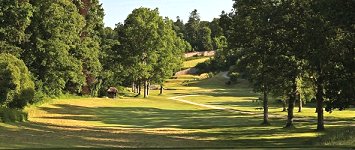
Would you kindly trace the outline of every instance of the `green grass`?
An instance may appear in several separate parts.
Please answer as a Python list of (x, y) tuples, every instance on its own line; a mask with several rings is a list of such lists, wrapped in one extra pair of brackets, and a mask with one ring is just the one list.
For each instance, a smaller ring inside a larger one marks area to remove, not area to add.
[[(344, 134), (354, 130), (355, 119), (353, 114), (355, 113), (354, 109), (340, 112), (336, 111), (325, 115), (327, 132), (319, 133), (315, 132), (316, 123), (314, 109), (306, 107), (302, 113), (296, 113), (295, 129), (284, 129), (286, 114), (275, 104), (271, 104), (270, 115), (271, 126), (261, 126), (262, 118), (262, 111), (254, 109), (261, 104), (251, 102), (260, 95), (252, 93), (247, 81), (241, 80), (237, 85), (229, 86), (224, 84), (226, 80), (220, 74), (207, 80), (200, 76), (186, 76), (188, 75), (169, 80), (166, 84), (167, 89), (162, 96), (158, 96), (158, 91), (152, 91), (150, 96), (147, 100), (140, 97), (125, 97), (118, 99), (92, 98), (78, 98), (55, 99), (46, 104), (25, 108), (29, 115), (29, 122), (4, 124), (0, 122), (0, 148), (104, 148), (110, 147), (123, 148), (286, 148), (292, 147), (303, 148), (312, 148), (317, 147), (334, 148), (355, 147), (352, 138), (343, 139), (343, 134), (336, 135), (340, 129)], [(200, 95), (193, 97), (185, 97), (184, 99), (206, 104), (244, 111), (253, 112), (248, 114), (241, 113), (237, 111), (231, 111), (215, 110), (167, 99), (179, 95)]]
[(349, 145), (355, 146), (355, 132), (354, 127), (338, 127), (340, 128), (335, 128), (331, 130), (330, 130), (319, 137), (318, 141), (318, 145), (336, 146)]
[(187, 61), (186, 60), (183, 64), (183, 68), (186, 68), (184, 69), (189, 68), (195, 67), (198, 63), (204, 62), (210, 59), (210, 57), (203, 57), (201, 58), (195, 59)]

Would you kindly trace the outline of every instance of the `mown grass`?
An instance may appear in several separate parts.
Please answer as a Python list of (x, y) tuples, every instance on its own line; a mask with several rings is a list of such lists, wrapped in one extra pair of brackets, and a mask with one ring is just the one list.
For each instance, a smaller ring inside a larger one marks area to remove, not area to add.
[[(305, 108), (304, 113), (296, 114), (299, 120), (295, 120), (295, 129), (283, 129), (286, 114), (280, 112), (281, 108), (275, 106), (271, 107), (270, 118), (271, 126), (261, 126), (262, 118), (262, 112), (254, 109), (260, 105), (250, 101), (260, 96), (252, 92), (247, 82), (242, 80), (237, 85), (229, 86), (225, 85), (225, 80), (220, 74), (210, 79), (203, 79), (198, 76), (186, 76), (180, 77), (176, 80), (172, 80), (166, 84), (167, 89), (162, 96), (158, 96), (158, 91), (152, 91), (150, 96), (147, 100), (140, 97), (124, 97), (117, 99), (95, 98), (81, 98), (54, 99), (49, 103), (34, 107), (25, 108), (29, 115), (29, 122), (6, 124), (0, 123), (0, 148), (106, 148), (110, 147), (121, 148), (250, 148), (312, 148), (317, 147), (334, 148), (348, 148), (354, 146), (352, 142), (344, 142), (343, 135), (335, 135), (336, 138), (326, 139), (345, 127), (353, 132), (355, 119), (350, 117), (355, 111), (350, 109), (342, 114), (335, 112), (331, 118), (325, 115), (327, 132), (321, 133), (315, 132), (315, 125), (314, 118), (307, 116), (309, 108)], [(183, 98), (196, 102), (239, 110), (253, 112), (248, 114), (234, 111), (215, 110), (167, 99), (179, 95), (199, 95), (201, 96)], [(329, 141), (342, 144), (328, 144)]]
[(204, 62), (210, 59), (210, 57), (203, 57), (201, 58), (196, 59), (185, 61), (183, 64), (183, 68), (185, 69), (194, 67), (199, 63)]

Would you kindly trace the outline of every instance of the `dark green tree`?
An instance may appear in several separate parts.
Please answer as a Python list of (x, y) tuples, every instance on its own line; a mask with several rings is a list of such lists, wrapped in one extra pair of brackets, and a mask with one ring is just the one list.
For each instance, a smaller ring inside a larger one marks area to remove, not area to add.
[(354, 1), (349, 0), (337, 1), (331, 0), (333, 1), (310, 1), (310, 15), (307, 15), (306, 33), (305, 40), (307, 44), (307, 50), (304, 57), (308, 64), (308, 69), (313, 79), (316, 90), (317, 110), (317, 130), (321, 131), (324, 130), (324, 120), (323, 107), (325, 102), (327, 105), (326, 110), (331, 112), (334, 108), (338, 108), (341, 110), (347, 107), (352, 103), (354, 103), (354, 83), (355, 79), (353, 66), (354, 62), (354, 54), (353, 43), (354, 39), (353, 28), (353, 24), (350, 20), (354, 18), (353, 11)]
[(210, 23), (209, 27), (211, 30), (211, 38), (214, 38), (219, 37), (224, 35), (223, 30), (224, 29), (220, 27), (219, 22), (220, 19), (218, 18), (214, 18), (212, 22)]
[(173, 25), (173, 28), (174, 30), (180, 38), (184, 38), (186, 33), (185, 24), (183, 23), (183, 19), (182, 21), (178, 15), (176, 18), (176, 20)]
[(32, 81), (30, 73), (27, 68), (23, 61), (10, 54), (6, 54), (2, 53), (0, 56), (0, 106), (10, 107), (11, 108), (19, 108), (21, 109), (26, 106), (28, 102), (31, 102), (34, 96), (34, 82)]
[(160, 86), (160, 94), (163, 94), (163, 90), (164, 82), (169, 78), (173, 76), (175, 72), (179, 70), (182, 66), (183, 56), (184, 50), (187, 49), (185, 43), (187, 42), (182, 39), (176, 35), (172, 29), (173, 24), (172, 21), (167, 18), (166, 17), (164, 27), (160, 29), (160, 34), (162, 38), (159, 50), (158, 51), (158, 60), (156, 64), (154, 66), (154, 70), (152, 78), (153, 82), (159, 84)]
[(227, 39), (230, 35), (232, 29), (233, 19), (235, 12), (225, 13), (227, 12), (223, 11), (222, 12), (218, 21), (219, 26), (222, 28), (223, 34)]
[(211, 36), (211, 29), (208, 27), (203, 27), (199, 29), (198, 35), (198, 39), (197, 44), (199, 45), (197, 45), (199, 50), (204, 51), (208, 51), (213, 49), (212, 41)]
[(41, 90), (47, 94), (53, 96), (59, 95), (65, 91), (80, 92), (82, 85), (84, 85), (85, 77), (83, 73), (82, 61), (76, 57), (79, 51), (79, 44), (81, 43), (80, 34), (85, 24), (84, 18), (80, 15), (76, 6), (71, 0), (56, 0), (52, 1), (40, 0), (30, 1), (35, 9), (31, 24), (25, 33), (31, 34), (30, 40), (24, 45), (25, 50), (22, 57), (35, 77), (38, 90)]
[(20, 58), (22, 52), (21, 45), (29, 38), (25, 31), (31, 22), (32, 12), (33, 14), (33, 9), (31, 5), (28, 0), (2, 0), (0, 3), (0, 49), (0, 53), (9, 53), (14, 55)]
[(194, 51), (199, 50), (198, 42), (199, 37), (200, 21), (200, 17), (196, 9), (190, 13), (190, 16), (188, 21), (185, 25), (186, 31), (185, 39), (190, 43)]
[[(98, 0), (81, 0), (81, 3), (77, 3), (77, 7), (79, 8), (79, 12), (85, 19), (85, 25), (80, 34), (81, 41), (77, 51), (75, 51), (75, 56), (80, 59), (83, 65), (83, 72), (85, 76), (86, 81), (83, 87), (82, 93), (85, 94), (94, 93), (95, 84), (99, 83), (96, 79), (99, 74), (101, 70), (101, 64), (99, 60), (99, 52), (101, 51), (100, 42), (100, 35), (103, 29), (103, 23), (104, 11), (101, 5)], [(96, 96), (95, 94), (91, 96)]]
[(273, 43), (275, 40), (272, 32), (276, 29), (272, 22), (274, 21), (273, 17), (275, 12), (273, 8), (275, 4), (271, 1), (257, 1), (239, 0), (234, 3), (235, 14), (232, 35), (230, 38), (230, 45), (238, 54), (239, 58), (237, 64), (239, 71), (245, 74), (252, 83), (255, 91), (263, 93), (263, 103), (264, 115), (262, 124), (266, 125), (270, 124), (268, 120), (268, 95), (277, 82), (275, 75), (279, 73), (273, 66), (278, 63), (277, 51), (277, 45)]
[(156, 9), (152, 10), (148, 8), (139, 8), (134, 10), (127, 18), (124, 24), (120, 42), (123, 46), (124, 50), (127, 55), (125, 59), (128, 63), (124, 67), (129, 73), (132, 79), (132, 81), (136, 81), (140, 86), (139, 82), (144, 84), (143, 88), (144, 90), (144, 97), (148, 96), (148, 92), (147, 88), (149, 80), (151, 79), (154, 71), (154, 66), (157, 62), (158, 58), (158, 51), (161, 45), (163, 39), (159, 33), (160, 29), (164, 27), (164, 23), (163, 18), (159, 16), (159, 11)]

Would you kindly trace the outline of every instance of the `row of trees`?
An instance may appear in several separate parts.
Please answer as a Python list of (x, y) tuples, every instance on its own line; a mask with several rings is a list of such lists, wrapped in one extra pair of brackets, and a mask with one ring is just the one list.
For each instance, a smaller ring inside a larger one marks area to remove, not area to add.
[[(177, 36), (173, 29), (173, 23), (170, 19), (159, 16), (158, 9), (152, 10), (145, 8), (136, 9), (129, 15), (124, 24), (118, 24), (115, 29), (104, 28), (103, 23), (104, 12), (98, 0), (5, 0), (0, 2), (0, 65), (3, 66), (0, 73), (1, 94), (0, 101), (1, 106), (16, 108), (22, 108), (29, 102), (39, 101), (45, 96), (58, 96), (64, 93), (81, 94), (89, 94), (93, 96), (104, 95), (109, 86), (127, 85), (133, 83), (140, 87), (143, 82), (145, 91), (147, 91), (149, 82), (163, 85), (164, 80), (172, 76), (174, 71), (179, 69), (182, 62), (182, 54), (189, 44)], [(148, 92), (144, 91), (146, 97)]]
[[(26, 69), (21, 66), (22, 70), (27, 70), (27, 66), (30, 73), (23, 71), (23, 76), (31, 76), (31, 80), (35, 81), (36, 87), (37, 95), (57, 96), (65, 92), (78, 93), (82, 93), (82, 89), (86, 87), (90, 89), (91, 85), (90, 78), (95, 78), (101, 70), (101, 65), (99, 61), (100, 41), (100, 29), (103, 28), (103, 17), (104, 13), (98, 0), (57, 0), (53, 1), (39, 0), (5, 0), (0, 2), (0, 16), (1, 20), (0, 27), (0, 49), (0, 53), (7, 54), (2, 57), (8, 57), (12, 60), (16, 60), (12, 55), (24, 61)], [(5, 91), (0, 99), (7, 101), (14, 99), (10, 92), (20, 93), (17, 89), (21, 89), (21, 84), (17, 84), (13, 79), (12, 84), (15, 86), (7, 87), (0, 87)], [(28, 92), (27, 101), (31, 101), (35, 92)], [(2, 76), (1, 82), (11, 82)], [(10, 106), (21, 108), (26, 105), (22, 105), (15, 106)], [(11, 74), (14, 79), (16, 74)], [(6, 103), (1, 103), (1, 105), (6, 105)]]
[(221, 41), (225, 40), (227, 33), (225, 32), (229, 27), (228, 23), (231, 21), (227, 20), (229, 15), (223, 11), (220, 18), (215, 18), (212, 22), (205, 21), (201, 21), (199, 14), (195, 8), (190, 14), (189, 19), (185, 25), (178, 15), (174, 24), (174, 29), (177, 33), (179, 37), (184, 39), (191, 45), (187, 47), (186, 51), (205, 51), (221, 49)]
[(292, 0), (262, 0), (258, 1), (242, 0), (235, 0), (234, 7), (234, 12), (230, 14), (231, 24), (227, 31), (229, 47), (218, 53), (216, 57), (217, 61), (226, 65), (234, 63), (237, 66), (235, 71), (240, 72), (252, 82), (255, 90), (263, 93), (264, 109), (264, 120), (263, 124), (269, 124), (268, 117), (268, 98), (270, 94), (288, 97), (288, 116), (286, 127), (293, 127), (293, 113), (295, 100), (299, 92), (303, 95), (309, 95), (313, 90), (317, 104), (316, 111), (318, 114), (317, 130), (324, 130), (323, 107), (326, 102), (326, 110), (331, 111), (336, 108), (343, 109), (354, 103), (355, 94), (354, 53), (354, 22), (353, 7), (355, 4), (352, 0)]

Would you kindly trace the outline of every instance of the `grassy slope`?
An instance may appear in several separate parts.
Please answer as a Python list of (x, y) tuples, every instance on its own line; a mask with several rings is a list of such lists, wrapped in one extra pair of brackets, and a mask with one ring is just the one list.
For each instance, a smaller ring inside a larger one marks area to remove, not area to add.
[[(315, 125), (314, 118), (315, 114), (307, 111), (314, 111), (306, 107), (304, 113), (296, 113), (296, 117), (302, 119), (295, 122), (297, 128), (289, 130), (281, 128), (285, 122), (285, 113), (279, 112), (280, 108), (271, 108), (271, 120), (272, 126), (265, 127), (259, 125), (262, 119), (260, 110), (255, 110), (259, 105), (250, 101), (259, 96), (252, 92), (245, 81), (231, 87), (224, 84), (225, 79), (220, 76), (198, 82), (199, 77), (193, 76), (183, 76), (176, 80), (170, 80), (166, 86), (171, 90), (166, 90), (164, 96), (157, 96), (159, 91), (152, 91), (150, 99), (134, 98), (129, 97), (114, 100), (93, 98), (53, 100), (51, 103), (42, 105), (38, 107), (31, 107), (26, 109), (29, 113), (30, 122), (24, 123), (4, 124), (0, 123), (0, 148), (19, 148), (86, 147), (149, 147), (153, 148), (186, 147), (258, 147), (313, 147), (317, 141), (318, 133), (314, 133)], [(331, 131), (355, 123), (353, 115), (355, 110), (336, 112), (330, 117), (326, 115), (326, 127)], [(170, 96), (197, 94), (201, 97), (187, 97), (188, 100), (246, 111), (250, 111), (254, 114), (241, 114), (237, 112), (232, 112), (208, 109), (171, 100), (167, 100)], [(186, 86), (181, 86), (183, 81)]]
[(186, 60), (183, 64), (183, 68), (190, 68), (194, 67), (199, 63), (203, 62), (210, 59), (209, 57), (204, 57), (196, 59), (195, 59), (187, 61)]

